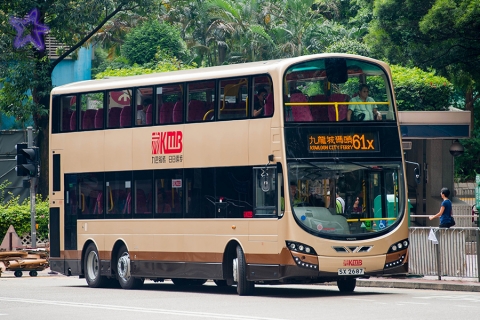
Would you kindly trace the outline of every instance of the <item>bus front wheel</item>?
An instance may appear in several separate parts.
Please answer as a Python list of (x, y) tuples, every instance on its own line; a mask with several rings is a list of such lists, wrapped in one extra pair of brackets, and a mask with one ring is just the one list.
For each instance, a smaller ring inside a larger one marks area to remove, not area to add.
[(143, 284), (144, 280), (140, 278), (135, 278), (131, 276), (131, 268), (130, 257), (127, 248), (123, 245), (119, 251), (116, 267), (117, 275), (120, 286), (124, 289), (136, 289), (140, 288)]
[(237, 284), (237, 293), (242, 296), (245, 295), (249, 295), (253, 294), (254, 288), (254, 282), (247, 280), (247, 271), (246, 262), (243, 250), (239, 244), (236, 248), (236, 257), (233, 261), (233, 270), (234, 280)]
[(340, 292), (346, 293), (353, 292), (356, 286), (356, 279), (354, 278), (348, 278), (344, 279), (338, 279), (337, 281), (337, 285)]
[(100, 275), (100, 261), (98, 251), (94, 243), (90, 243), (87, 248), (85, 253), (84, 266), (85, 277), (87, 282), (88, 286), (94, 288), (101, 288), (106, 286), (107, 282), (107, 278)]

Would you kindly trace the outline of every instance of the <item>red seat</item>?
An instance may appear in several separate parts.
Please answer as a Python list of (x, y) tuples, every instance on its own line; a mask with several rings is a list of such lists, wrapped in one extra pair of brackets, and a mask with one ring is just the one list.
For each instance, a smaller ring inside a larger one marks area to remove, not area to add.
[(151, 213), (151, 209), (150, 211), (147, 204), (147, 198), (144, 191), (141, 189), (137, 189), (136, 191), (136, 195), (135, 204), (136, 202), (135, 209), (135, 213), (140, 214), (142, 214)]
[(96, 112), (94, 120), (94, 126), (96, 129), (100, 129), (103, 128), (103, 107), (102, 109), (98, 109)]
[(183, 122), (183, 101), (177, 101), (173, 109), (173, 116), (172, 114), (173, 123), (179, 123)]
[(95, 109), (89, 109), (84, 112), (82, 120), (82, 129), (85, 130), (89, 130), (94, 128), (94, 121), (97, 110)]
[(273, 115), (274, 109), (274, 102), (273, 93), (271, 93), (266, 97), (265, 102), (264, 116), (269, 116)]
[[(143, 190), (141, 189), (137, 189), (136, 193), (135, 204), (135, 212), (136, 214), (140, 214), (151, 213), (151, 212), (148, 207), (147, 202), (147, 198)], [(125, 206), (123, 210), (123, 214), (130, 214), (131, 212), (131, 205), (132, 199), (131, 192), (128, 192), (125, 203)]]
[(72, 110), (67, 108), (65, 108), (63, 109), (62, 120), (62, 132), (66, 132), (70, 131), (70, 123), (72, 114)]
[(162, 124), (168, 124), (173, 122), (173, 116), (175, 104), (172, 102), (165, 102), (160, 106), (159, 113), (159, 123)]
[(97, 196), (93, 213), (96, 214), (103, 214), (103, 192), (99, 192)]
[[(312, 115), (314, 121), (329, 121), (328, 112), (328, 106), (326, 105), (314, 105), (310, 107)], [(326, 95), (320, 94), (322, 95), (316, 95), (311, 97), (310, 101), (313, 102), (328, 102), (328, 98)]]
[(118, 189), (113, 189), (110, 194), (112, 203), (109, 204), (111, 207), (108, 208), (107, 213), (112, 214), (121, 214), (123, 211), (125, 204), (127, 196), (127, 195), (124, 190)]
[(108, 128), (118, 128), (120, 125), (120, 114), (122, 110), (122, 108), (117, 107), (113, 107), (109, 109), (108, 116)]
[(204, 116), (206, 112), (206, 107), (205, 102), (198, 100), (191, 100), (188, 105), (187, 120), (189, 122), (203, 121)]
[(146, 109), (145, 113), (146, 117), (146, 123), (147, 125), (151, 125), (152, 124), (153, 116), (152, 111), (153, 113), (152, 106), (153, 105), (149, 104)]
[[(347, 116), (348, 109), (348, 105), (343, 104), (339, 104), (338, 107), (338, 120), (337, 120), (335, 106), (333, 105), (328, 107), (328, 115), (329, 121), (343, 121), (346, 120)], [(330, 94), (329, 101), (332, 102), (347, 102), (351, 99), (348, 95), (339, 93), (335, 93), (331, 95)]]
[(131, 106), (128, 105), (123, 107), (120, 114), (120, 127), (130, 127), (132, 124), (132, 115), (131, 117), (132, 110)]
[[(173, 195), (171, 190), (170, 190), (166, 192), (165, 204), (169, 206), (172, 213), (178, 213), (182, 211), (181, 201), (180, 197), (177, 192), (173, 191)], [(160, 208), (158, 208), (159, 204), (157, 202), (157, 212), (161, 213)], [(172, 198), (173, 196), (173, 200), (172, 202)], [(168, 212), (163, 212), (166, 213)]]
[[(298, 105), (294, 106), (291, 106), (293, 120), (297, 122), (309, 122), (313, 121), (313, 118), (310, 109), (311, 108), (307, 105)], [(290, 98), (290, 102), (293, 103), (300, 103), (304, 102), (306, 103), (308, 101), (306, 97), (303, 93), (293, 93)]]
[(73, 111), (70, 117), (70, 131), (75, 131), (76, 129), (76, 113), (78, 112), (74, 111)]

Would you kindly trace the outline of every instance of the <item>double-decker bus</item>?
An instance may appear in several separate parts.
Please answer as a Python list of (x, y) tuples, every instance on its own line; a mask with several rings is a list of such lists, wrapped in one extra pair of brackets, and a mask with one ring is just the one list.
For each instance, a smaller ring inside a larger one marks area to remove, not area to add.
[(102, 287), (117, 281), (125, 289), (139, 288), (146, 280), (160, 281), (169, 280), (180, 286), (202, 285), (209, 279), (219, 286), (235, 286), (239, 295), (252, 295), (256, 284), (283, 284), (336, 282), (340, 291), (349, 292), (355, 289), (357, 278), (406, 273), (408, 264), (408, 211), (402, 146), (390, 70), (386, 63), (361, 56), (342, 54), (320, 54), (293, 58), (146, 75), (80, 82), (54, 88), (51, 94), (50, 152), (50, 265), (52, 270), (68, 275), (84, 277), (90, 287)]

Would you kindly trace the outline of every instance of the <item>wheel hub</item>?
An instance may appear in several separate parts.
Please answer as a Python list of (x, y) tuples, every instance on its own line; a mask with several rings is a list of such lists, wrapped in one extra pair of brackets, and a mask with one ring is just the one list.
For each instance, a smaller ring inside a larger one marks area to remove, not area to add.
[(88, 255), (87, 260), (87, 271), (90, 279), (95, 280), (98, 275), (99, 269), (99, 263), (98, 256), (95, 251), (91, 251)]
[(130, 259), (128, 253), (126, 253), (119, 258), (117, 266), (118, 274), (122, 279), (126, 281), (127, 280), (129, 279), (131, 275), (130, 270)]
[(233, 259), (233, 278), (234, 282), (238, 282), (238, 258), (234, 258), (236, 259)]

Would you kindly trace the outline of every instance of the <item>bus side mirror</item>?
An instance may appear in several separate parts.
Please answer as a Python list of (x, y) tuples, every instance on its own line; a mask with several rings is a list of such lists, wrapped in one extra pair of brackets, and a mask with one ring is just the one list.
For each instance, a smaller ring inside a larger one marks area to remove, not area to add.
[(421, 177), (420, 172), (420, 171), (418, 167), (415, 167), (414, 172), (415, 178), (415, 182), (418, 184), (422, 183), (421, 182), (420, 175)]
[(416, 165), (415, 166), (414, 170), (415, 182), (418, 184), (422, 183), (421, 182), (420, 176), (421, 178), (420, 169), (420, 164), (415, 162), (407, 161), (405, 159), (405, 163), (410, 164)]

